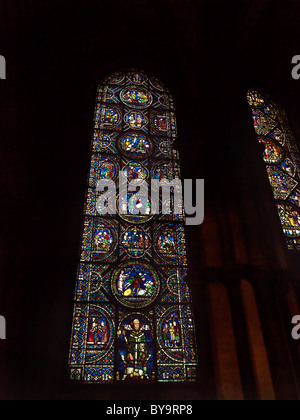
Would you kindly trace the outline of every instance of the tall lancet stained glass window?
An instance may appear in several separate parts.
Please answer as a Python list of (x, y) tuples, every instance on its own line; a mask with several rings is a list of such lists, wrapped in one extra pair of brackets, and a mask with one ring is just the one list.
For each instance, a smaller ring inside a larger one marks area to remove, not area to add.
[(288, 123), (284, 110), (277, 104), (273, 102), (270, 98), (255, 91), (248, 91), (248, 102), (252, 110), (254, 125), (259, 142), (265, 145), (265, 150), (263, 156), (268, 176), (276, 202), (278, 212), (286, 239), (287, 245), (290, 250), (300, 250), (300, 157), (298, 148)]
[[(94, 119), (94, 131), (91, 148), (91, 162), (86, 193), (81, 253), (77, 276), (69, 363), (71, 379), (91, 383), (138, 382), (142, 383), (195, 381), (197, 361), (193, 315), (190, 290), (186, 282), (187, 268), (185, 233), (185, 218), (172, 208), (168, 215), (153, 210), (151, 196), (136, 192), (119, 193), (119, 172), (126, 173), (128, 182), (134, 180), (144, 180), (150, 186), (151, 179), (158, 180), (180, 178), (180, 165), (177, 151), (172, 146), (177, 137), (175, 113), (173, 100), (167, 89), (156, 78), (148, 78), (145, 74), (133, 70), (126, 73), (116, 73), (106, 79), (98, 88)], [(116, 214), (99, 215), (99, 198), (102, 193), (96, 185), (102, 179), (114, 181), (116, 185)]]

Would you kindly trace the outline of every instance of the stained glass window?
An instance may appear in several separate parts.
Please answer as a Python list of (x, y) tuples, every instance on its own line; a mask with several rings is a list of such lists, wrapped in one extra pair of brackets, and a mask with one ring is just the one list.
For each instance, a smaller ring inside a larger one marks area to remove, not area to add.
[(152, 209), (151, 196), (133, 191), (116, 194), (116, 214), (99, 215), (97, 200), (101, 194), (97, 188), (97, 182), (102, 179), (115, 181), (118, 192), (119, 172), (125, 173), (129, 182), (133, 180), (143, 180), (150, 186), (151, 178), (156, 180), (180, 178), (179, 154), (172, 146), (177, 137), (174, 103), (169, 91), (155, 78), (146, 76), (143, 72), (133, 70), (126, 73), (116, 73), (106, 79), (98, 88), (95, 108), (94, 127), (91, 149), (91, 162), (85, 201), (81, 252), (76, 284), (72, 332), (69, 361), (71, 379), (88, 383), (141, 382), (146, 383), (195, 381), (197, 360), (191, 294), (186, 281), (187, 265), (184, 215), (174, 211), (174, 205), (168, 215)]
[(298, 148), (288, 123), (286, 115), (282, 108), (268, 97), (255, 91), (248, 91), (248, 102), (252, 110), (254, 125), (259, 142), (265, 145), (265, 149), (263, 157), (265, 163), (268, 176), (276, 202), (278, 212), (286, 239), (287, 245), (290, 250), (300, 250), (300, 156)]

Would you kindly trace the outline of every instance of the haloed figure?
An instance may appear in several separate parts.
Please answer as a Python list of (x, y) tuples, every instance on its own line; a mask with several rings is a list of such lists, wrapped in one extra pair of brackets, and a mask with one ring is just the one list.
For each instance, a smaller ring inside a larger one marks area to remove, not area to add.
[(124, 380), (129, 376), (132, 378), (145, 379), (149, 379), (147, 372), (147, 364), (150, 357), (147, 347), (147, 343), (146, 338), (144, 334), (141, 330), (142, 325), (139, 319), (135, 319), (132, 324), (133, 330), (127, 340), (127, 350), (126, 361), (124, 356), (124, 360), (126, 363), (126, 370), (123, 379)]

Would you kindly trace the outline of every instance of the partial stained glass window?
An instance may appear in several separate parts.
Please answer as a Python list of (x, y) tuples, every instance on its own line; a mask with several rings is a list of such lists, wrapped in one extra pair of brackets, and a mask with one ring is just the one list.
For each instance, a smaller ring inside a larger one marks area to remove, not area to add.
[[(165, 214), (156, 210), (150, 193), (151, 178), (158, 181), (180, 178), (180, 167), (179, 156), (173, 144), (177, 137), (174, 103), (169, 91), (156, 79), (138, 71), (132, 70), (125, 73), (116, 73), (106, 79), (97, 89), (91, 152), (91, 160), (85, 201), (80, 260), (77, 274), (72, 333), (69, 362), (71, 379), (91, 383), (139, 382), (143, 383), (196, 381), (197, 356), (191, 295), (187, 282), (187, 262), (185, 232), (185, 216), (174, 210), (171, 199), (175, 189), (171, 190), (169, 213)], [(99, 180), (115, 181), (116, 188), (116, 214), (99, 215), (98, 200), (102, 193), (96, 188)], [(149, 188), (149, 194), (119, 189), (120, 171), (126, 175), (128, 182), (135, 180), (145, 181)], [(160, 206), (164, 199), (160, 196)]]
[(263, 156), (269, 180), (276, 202), (278, 212), (286, 239), (287, 245), (290, 250), (300, 250), (300, 156), (298, 147), (289, 126), (285, 112), (279, 105), (273, 102), (270, 98), (255, 91), (248, 91), (248, 102), (252, 111), (254, 126), (259, 142), (265, 145), (265, 150)]

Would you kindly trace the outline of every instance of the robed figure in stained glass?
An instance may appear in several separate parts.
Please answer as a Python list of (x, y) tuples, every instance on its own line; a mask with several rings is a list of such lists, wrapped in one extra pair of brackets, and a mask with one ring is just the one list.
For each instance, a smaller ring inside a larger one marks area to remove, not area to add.
[(128, 338), (128, 340), (125, 336), (127, 347), (127, 353), (123, 360), (126, 364), (126, 372), (123, 378), (124, 381), (129, 376), (132, 378), (137, 377), (142, 379), (144, 378), (149, 379), (147, 375), (147, 363), (150, 356), (148, 350), (147, 346), (147, 342), (144, 334), (141, 330), (141, 323), (139, 319), (135, 319), (132, 324), (133, 328), (131, 333)]

